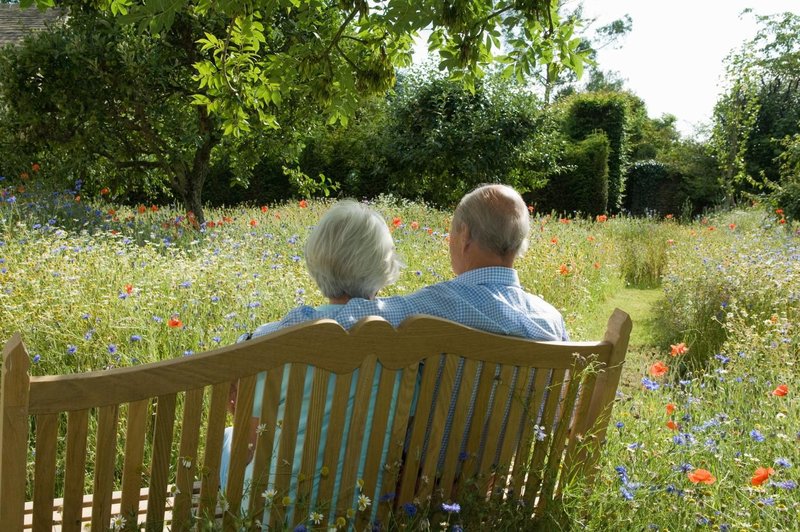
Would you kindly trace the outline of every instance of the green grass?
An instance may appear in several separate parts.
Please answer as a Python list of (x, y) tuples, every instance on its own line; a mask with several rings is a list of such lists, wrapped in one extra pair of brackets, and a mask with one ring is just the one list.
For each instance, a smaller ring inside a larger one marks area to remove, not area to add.
[[(800, 239), (796, 228), (787, 228), (756, 209), (722, 214), (690, 224), (619, 217), (603, 222), (532, 217), (531, 251), (517, 264), (523, 286), (554, 304), (564, 315), (573, 339), (598, 339), (614, 306), (631, 313), (635, 326), (619, 395), (593, 486), (569, 485), (561, 507), (564, 529), (676, 530), (696, 528), (794, 530), (800, 505), (796, 484), (800, 479), (797, 443), (800, 438), (800, 330)], [(328, 204), (313, 200), (303, 209), (297, 203), (208, 211), (216, 226), (199, 233), (174, 209), (141, 212), (98, 200), (76, 203), (72, 195), (37, 193), (33, 184), (24, 194), (5, 187), (0, 205), (0, 338), (20, 330), (33, 358), (33, 374), (66, 373), (129, 365), (197, 352), (230, 342), (258, 324), (278, 318), (299, 303), (319, 304), (323, 300), (302, 266), (302, 242)], [(450, 214), (409, 202), (383, 197), (372, 204), (394, 228), (396, 246), (408, 265), (397, 284), (384, 290), (383, 295), (402, 294), (450, 277), (446, 238)], [(479, 530), (491, 514), (507, 516), (506, 523), (525, 515), (514, 505), (499, 509), (464, 509), (460, 521), (467, 530)], [(714, 484), (693, 484), (688, 474), (701, 467), (716, 477)], [(773, 467), (773, 477), (757, 487), (750, 481), (757, 467)], [(666, 375), (653, 378), (649, 368), (658, 360), (670, 367)], [(672, 358), (669, 345), (684, 341), (690, 351)], [(780, 383), (790, 390), (784, 397), (771, 394)], [(181, 319), (182, 327), (168, 327), (169, 318)]]

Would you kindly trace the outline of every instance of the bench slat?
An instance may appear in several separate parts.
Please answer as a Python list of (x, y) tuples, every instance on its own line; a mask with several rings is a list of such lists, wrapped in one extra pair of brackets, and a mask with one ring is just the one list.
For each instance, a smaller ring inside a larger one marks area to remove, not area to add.
[(217, 506), (217, 497), (219, 486), (219, 475), (222, 447), (222, 443), (227, 413), (227, 405), (229, 400), (230, 382), (224, 382), (211, 387), (211, 394), (204, 456), (199, 508), (198, 512), (199, 516), (207, 516), (212, 514)]
[(69, 412), (68, 417), (67, 440), (64, 493), (63, 528), (68, 531), (80, 531), (82, 500), (84, 489), (85, 465), (87, 450), (87, 438), (89, 410), (82, 410)]
[(98, 424), (96, 446), (96, 457), (94, 481), (92, 515), (92, 529), (99, 530), (107, 526), (110, 521), (111, 497), (113, 490), (115, 463), (117, 455), (117, 431), (118, 405), (113, 405), (100, 408), (98, 414)]
[(298, 517), (308, 515), (311, 507), (311, 502), (312, 489), (318, 475), (316, 464), (322, 436), (322, 425), (326, 407), (328, 387), (331, 373), (318, 368), (314, 370), (306, 427), (305, 443), (303, 449), (297, 484), (297, 499), (295, 511)]
[(47, 414), (36, 417), (36, 457), (34, 476), (35, 480), (33, 497), (37, 510), (33, 517), (34, 528), (38, 530), (49, 530), (52, 526), (52, 509), (55, 485), (58, 425), (58, 414)]
[(322, 504), (331, 503), (333, 498), (335, 480), (339, 469), (339, 453), (343, 436), (348, 399), (350, 393), (352, 381), (352, 373), (342, 375), (337, 375), (332, 404), (323, 458), (323, 467), (327, 469), (328, 474), (321, 477), (320, 482), (318, 500)]
[(181, 426), (179, 460), (176, 466), (176, 480), (177, 492), (174, 499), (173, 520), (173, 530), (187, 530), (192, 506), (192, 496), (194, 480), (198, 461), (197, 457), (202, 417), (203, 395), (203, 387), (186, 392), (185, 401)]
[(127, 411), (127, 427), (122, 482), (121, 513), (125, 515), (132, 514), (138, 506), (138, 497), (140, 492), (142, 476), (142, 468), (147, 421), (150, 401), (146, 399), (128, 404)]
[(176, 402), (176, 394), (169, 394), (157, 397), (156, 410), (156, 417), (153, 441), (153, 454), (150, 481), (150, 491), (148, 501), (147, 530), (162, 530), (164, 518), (165, 504), (167, 493), (174, 427)]

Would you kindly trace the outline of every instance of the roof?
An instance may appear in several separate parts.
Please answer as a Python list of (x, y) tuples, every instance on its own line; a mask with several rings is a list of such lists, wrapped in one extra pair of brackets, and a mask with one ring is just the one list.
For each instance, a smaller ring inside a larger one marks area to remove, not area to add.
[(26, 9), (20, 9), (19, 4), (0, 4), (0, 46), (16, 43), (20, 41), (31, 32), (44, 29), (49, 25), (63, 16), (64, 11), (60, 9), (48, 9), (45, 11), (41, 11), (35, 7), (30, 7)]

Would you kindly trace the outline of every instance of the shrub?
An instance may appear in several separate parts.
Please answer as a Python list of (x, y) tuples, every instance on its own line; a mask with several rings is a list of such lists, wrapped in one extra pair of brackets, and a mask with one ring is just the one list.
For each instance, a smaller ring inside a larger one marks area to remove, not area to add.
[(607, 210), (613, 213), (618, 212), (622, 205), (622, 199), (625, 189), (625, 170), (627, 163), (627, 128), (628, 104), (624, 95), (616, 93), (588, 93), (576, 95), (568, 100), (564, 127), (567, 134), (575, 140), (583, 140), (596, 131), (604, 132), (609, 141), (608, 169), (608, 201)]
[(643, 215), (649, 213), (663, 215), (679, 212), (686, 196), (682, 189), (681, 176), (672, 170), (666, 165), (653, 160), (635, 162), (627, 169), (627, 189), (625, 197), (625, 206), (633, 215)]
[(577, 212), (591, 216), (604, 214), (608, 196), (608, 164), (609, 142), (604, 133), (596, 133), (579, 142), (569, 145), (565, 151), (563, 163), (564, 171), (551, 177), (541, 196), (541, 201), (538, 205), (540, 211)]

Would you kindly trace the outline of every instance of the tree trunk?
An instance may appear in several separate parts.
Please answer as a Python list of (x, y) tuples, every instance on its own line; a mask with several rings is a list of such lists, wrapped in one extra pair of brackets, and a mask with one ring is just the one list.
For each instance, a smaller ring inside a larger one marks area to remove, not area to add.
[(212, 149), (219, 143), (220, 138), (205, 107), (199, 106), (197, 108), (199, 122), (198, 127), (203, 143), (196, 149), (191, 167), (183, 164), (173, 180), (173, 188), (180, 197), (188, 213), (192, 213), (193, 219), (197, 227), (205, 223), (202, 201), (202, 189), (210, 168), (210, 161)]

